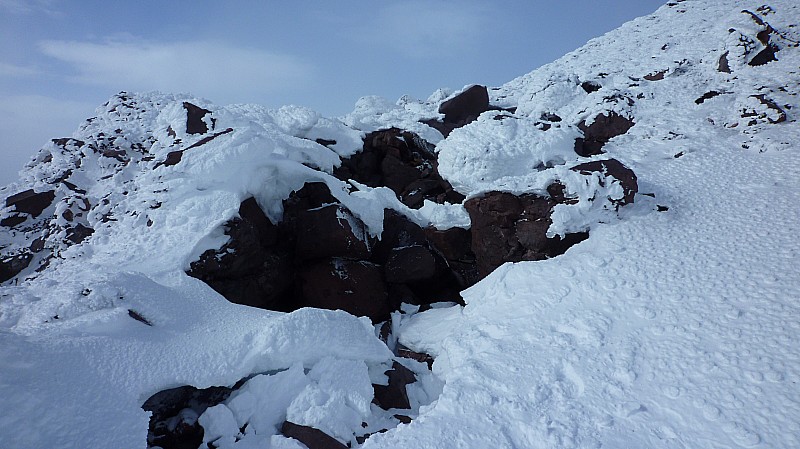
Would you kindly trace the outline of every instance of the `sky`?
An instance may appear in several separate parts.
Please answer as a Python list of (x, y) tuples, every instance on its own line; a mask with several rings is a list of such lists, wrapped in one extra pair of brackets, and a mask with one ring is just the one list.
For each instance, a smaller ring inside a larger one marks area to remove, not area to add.
[(38, 0), (0, 0), (0, 187), (17, 179), (17, 172), (49, 139), (70, 136), (84, 120), (94, 115), (95, 108), (119, 91), (187, 92), (219, 104), (256, 103), (275, 108), (288, 104), (307, 106), (331, 117), (350, 113), (357, 99), (368, 94), (395, 100), (406, 94), (423, 100), (438, 88), (459, 89), (468, 84), (498, 86), (549, 62), (632, 19), (653, 12), (666, 0), (570, 0), (556, 1), (508, 0), (498, 3), (473, 0), (324, 1), (213, 1), (171, 2), (140, 0), (133, 2)]

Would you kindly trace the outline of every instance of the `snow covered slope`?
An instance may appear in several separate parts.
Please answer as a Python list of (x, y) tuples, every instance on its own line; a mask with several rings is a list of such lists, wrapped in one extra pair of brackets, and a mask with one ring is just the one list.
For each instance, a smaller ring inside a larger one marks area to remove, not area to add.
[[(217, 447), (302, 447), (277, 433), (277, 424), (285, 419), (318, 428), (354, 446), (360, 420), (391, 430), (370, 436), (362, 447), (381, 448), (800, 447), (800, 209), (798, 94), (800, 90), (800, 6), (792, 1), (685, 0), (668, 3), (652, 15), (637, 19), (548, 65), (489, 91), (491, 103), (508, 112), (490, 111), (445, 136), (419, 121), (440, 117), (436, 109), (451, 92), (439, 91), (426, 100), (362, 98), (352, 114), (335, 121), (298, 106), (272, 111), (249, 105), (218, 107), (196, 98), (157, 94), (122, 94), (112, 99), (72, 137), (48, 144), (22, 173), (20, 181), (1, 190), (5, 201), (0, 249), (11, 255), (37, 245), (22, 270), (0, 288), (0, 448), (142, 448), (147, 446), (148, 416), (141, 405), (157, 391), (180, 386), (228, 386), (257, 373), (233, 398), (199, 418)], [(323, 182), (377, 237), (381, 232), (384, 207), (397, 209), (420, 225), (467, 226), (470, 220), (462, 206), (428, 203), (419, 210), (408, 209), (386, 188), (352, 190), (327, 173), (360, 148), (363, 133), (392, 126), (410, 130), (437, 146), (440, 173), (469, 198), (494, 190), (540, 194), (556, 179), (581, 201), (555, 206), (551, 236), (591, 229), (590, 238), (553, 259), (505, 264), (462, 294), (466, 305), (395, 315), (393, 326), (401, 344), (435, 357), (431, 376), (413, 362), (406, 362), (422, 379), (411, 395), (413, 421), (406, 425), (370, 406), (371, 385), (393, 362), (393, 353), (378, 339), (369, 320), (338, 311), (303, 309), (287, 314), (234, 305), (183, 271), (206, 249), (219, 247), (226, 239), (219, 228), (251, 194), (272, 221), (281, 219), (281, 200), (310, 180)], [(621, 161), (636, 173), (640, 190), (633, 204), (617, 210), (604, 201), (621, 198), (620, 187), (571, 172), (564, 164), (610, 158)], [(591, 130), (602, 115), (627, 118), (634, 124), (608, 140)], [(239, 433), (243, 418), (258, 430)], [(591, 146), (602, 140), (602, 155)]]

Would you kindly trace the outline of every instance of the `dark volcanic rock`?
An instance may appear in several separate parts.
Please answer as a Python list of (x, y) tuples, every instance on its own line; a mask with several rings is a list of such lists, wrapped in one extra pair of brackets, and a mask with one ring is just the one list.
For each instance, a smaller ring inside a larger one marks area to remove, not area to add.
[(444, 230), (440, 230), (432, 227), (428, 227), (423, 230), (432, 247), (436, 249), (443, 257), (449, 260), (461, 260), (474, 258), (471, 249), (471, 235), (470, 230), (456, 227)]
[(637, 176), (634, 172), (616, 159), (601, 160), (588, 162), (572, 167), (571, 170), (586, 174), (597, 172), (602, 173), (619, 181), (624, 191), (624, 199), (614, 202), (619, 206), (632, 203), (638, 190)]
[(226, 387), (212, 387), (205, 389), (200, 389), (190, 386), (184, 386), (158, 392), (144, 402), (141, 409), (151, 412), (147, 441), (148, 447), (160, 447), (164, 449), (197, 449), (202, 443), (204, 431), (197, 421), (198, 417), (208, 408), (223, 402), (229, 397), (233, 389)]
[(470, 199), (464, 204), (472, 222), (472, 250), (475, 254), (478, 276), (483, 278), (505, 262), (516, 262), (526, 260), (540, 260), (563, 254), (570, 246), (588, 238), (588, 233), (567, 234), (564, 238), (556, 237), (548, 238), (546, 234), (552, 222), (551, 218), (552, 209), (557, 203), (555, 199), (532, 194), (515, 195), (507, 192), (489, 192), (483, 196)]
[(388, 385), (373, 385), (375, 396), (373, 402), (384, 410), (395, 409), (409, 409), (411, 408), (406, 388), (407, 385), (416, 382), (416, 377), (413, 372), (398, 362), (394, 361), (391, 369), (384, 372), (388, 377)]
[(278, 230), (269, 220), (257, 204), (255, 199), (251, 197), (241, 203), (238, 216), (225, 224), (226, 233), (231, 239), (219, 249), (205, 251), (198, 260), (191, 263), (188, 274), (205, 282), (231, 302), (274, 310), (289, 310), (293, 307), (286, 297), (291, 288), (293, 270), (290, 250), (278, 240)]
[(436, 260), (430, 250), (423, 246), (417, 245), (393, 248), (384, 267), (385, 277), (388, 282), (399, 283), (405, 283), (419, 281), (429, 279), (435, 276), (437, 272), (437, 267)]
[(310, 449), (347, 449), (348, 447), (334, 438), (319, 430), (308, 426), (300, 425), (287, 421), (285, 421), (281, 427), (281, 433), (287, 437), (296, 439)]
[(190, 134), (203, 134), (208, 132), (208, 126), (203, 120), (206, 114), (210, 114), (211, 111), (197, 106), (188, 102), (183, 102), (183, 106), (187, 112), (186, 132)]
[(599, 90), (603, 87), (598, 83), (593, 81), (586, 81), (581, 83), (581, 88), (587, 93), (591, 93)]
[(25, 213), (29, 214), (34, 218), (38, 216), (51, 204), (55, 197), (55, 191), (50, 190), (42, 192), (36, 192), (32, 189), (30, 189), (7, 197), (5, 203), (6, 207), (14, 207), (16, 212)]
[(357, 316), (366, 316), (376, 323), (387, 319), (390, 311), (387, 292), (381, 267), (364, 261), (356, 261), (341, 259), (331, 259), (300, 268), (298, 279), (299, 302), (304, 306), (335, 310), (340, 309)]
[(26, 252), (14, 255), (3, 257), (0, 261), (0, 283), (4, 282), (12, 278), (28, 267), (33, 258), (33, 254)]
[(488, 92), (486, 86), (474, 85), (456, 96), (442, 103), (439, 107), (438, 112), (445, 115), (444, 122), (458, 126), (462, 126), (473, 121), (482, 113), (490, 110)]
[(584, 133), (584, 137), (576, 139), (575, 146), (575, 152), (581, 156), (586, 157), (603, 153), (602, 148), (608, 141), (614, 137), (624, 134), (635, 124), (631, 119), (620, 115), (612, 111), (605, 114), (598, 114), (590, 125), (586, 125), (586, 121), (582, 121), (578, 124), (578, 128)]
[(295, 254), (298, 260), (320, 259), (334, 257), (339, 257), (353, 259), (368, 259), (370, 255), (366, 230), (364, 224), (348, 210), (340, 205), (331, 204), (326, 206), (303, 211), (298, 214)]
[(334, 170), (334, 175), (338, 178), (346, 181), (351, 179), (371, 187), (385, 186), (393, 190), (403, 203), (412, 208), (420, 208), (426, 199), (440, 203), (447, 201), (455, 203), (463, 201), (464, 197), (453, 190), (451, 185), (439, 175), (433, 146), (413, 133), (394, 128), (369, 133), (365, 138), (362, 151), (342, 161), (341, 165)]

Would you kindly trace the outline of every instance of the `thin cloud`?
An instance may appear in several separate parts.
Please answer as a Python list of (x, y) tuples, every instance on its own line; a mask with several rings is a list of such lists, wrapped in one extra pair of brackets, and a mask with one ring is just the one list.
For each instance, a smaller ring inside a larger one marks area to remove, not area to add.
[(227, 101), (244, 101), (255, 93), (272, 92), (300, 87), (312, 79), (313, 66), (294, 56), (277, 54), (257, 49), (235, 47), (215, 42), (196, 42), (155, 43), (128, 39), (124, 41), (108, 41), (103, 43), (51, 40), (40, 42), (39, 47), (44, 54), (69, 64), (75, 72), (70, 81), (93, 85), (106, 86), (118, 90), (159, 90), (171, 92), (188, 92), (207, 97), (219, 97)]
[(479, 4), (442, 2), (415, 1), (395, 2), (382, 8), (378, 13), (379, 18), (370, 24), (381, 24), (361, 32), (361, 37), (400, 52), (406, 56), (417, 58), (435, 57), (453, 53), (463, 53), (492, 31), (492, 10)]
[(28, 77), (37, 75), (41, 73), (38, 69), (31, 67), (22, 66), (0, 62), (0, 77)]
[(53, 16), (60, 14), (54, 7), (55, 1), (51, 0), (0, 0), (0, 8), (10, 13), (23, 15), (37, 13), (42, 13)]

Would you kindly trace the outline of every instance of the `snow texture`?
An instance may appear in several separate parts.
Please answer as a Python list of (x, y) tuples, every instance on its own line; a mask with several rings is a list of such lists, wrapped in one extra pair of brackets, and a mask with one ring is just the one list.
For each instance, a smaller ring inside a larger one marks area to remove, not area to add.
[[(273, 222), (282, 218), (281, 200), (310, 180), (325, 182), (335, 196), (377, 236), (381, 231), (383, 206), (397, 209), (423, 225), (465, 226), (469, 220), (461, 205), (427, 205), (418, 211), (407, 210), (388, 189), (348, 185), (328, 175), (341, 159), (359, 150), (364, 133), (391, 126), (412, 130), (438, 147), (441, 173), (470, 197), (491, 190), (540, 193), (557, 178), (570, 194), (599, 199), (556, 208), (551, 234), (591, 228), (591, 237), (555, 259), (504, 265), (463, 294), (465, 306), (394, 315), (399, 343), (436, 356), (432, 373), (406, 360), (421, 380), (409, 387), (414, 421), (371, 436), (363, 448), (669, 448), (800, 447), (800, 253), (798, 121), (800, 78), (800, 5), (793, 1), (677, 0), (489, 93), (492, 105), (517, 109), (499, 121), (490, 113), (445, 137), (419, 121), (439, 117), (436, 106), (454, 93), (441, 89), (425, 100), (362, 98), (348, 116), (333, 120), (296, 105), (273, 110), (251, 105), (216, 106), (195, 97), (151, 93), (116, 95), (67, 141), (47, 144), (13, 184), (0, 190), (4, 197), (32, 188), (39, 192), (55, 188), (55, 203), (22, 229), (1, 228), (0, 248), (25, 248), (41, 235), (52, 260), (35, 259), (18, 277), (0, 287), (0, 444), (3, 448), (145, 448), (149, 414), (140, 405), (155, 392), (183, 385), (230, 385), (253, 375), (239, 391), (198, 418), (219, 447), (301, 448), (299, 442), (274, 434), (284, 418), (317, 427), (346, 443), (368, 418), (373, 432), (392, 419), (371, 405), (371, 387), (391, 365), (392, 355), (368, 321), (337, 311), (302, 309), (286, 315), (232, 304), (183, 271), (201, 253), (226, 241), (219, 228), (252, 195)], [(569, 172), (570, 164), (611, 156), (635, 170), (641, 192), (634, 205), (615, 211), (604, 199), (621, 197), (619, 186)], [(604, 145), (607, 154), (581, 159), (570, 150), (580, 122), (611, 111), (634, 120), (634, 127)], [(67, 209), (95, 232), (78, 245), (65, 243), (67, 222), (58, 221)], [(207, 109), (205, 135), (187, 133), (185, 101)], [(101, 151), (112, 136), (124, 155)], [(547, 131), (536, 125), (548, 114), (559, 115)], [(179, 163), (163, 164), (174, 151), (183, 151)], [(68, 179), (82, 194), (57, 179)], [(132, 318), (132, 310), (151, 325)]]

